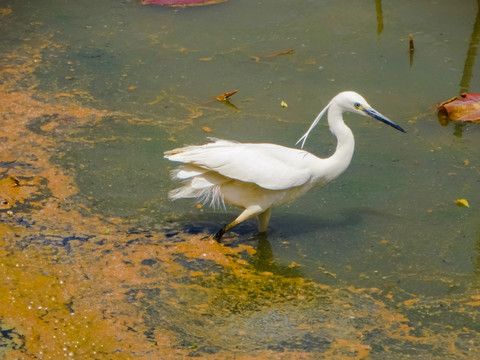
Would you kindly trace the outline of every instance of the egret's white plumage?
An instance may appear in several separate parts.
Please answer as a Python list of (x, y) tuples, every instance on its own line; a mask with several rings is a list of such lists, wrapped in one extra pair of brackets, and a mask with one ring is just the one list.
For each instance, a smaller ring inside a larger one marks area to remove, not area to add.
[(183, 186), (169, 193), (170, 199), (192, 198), (218, 206), (228, 203), (245, 209), (234, 221), (214, 235), (217, 240), (227, 231), (238, 224), (257, 215), (259, 232), (266, 231), (273, 206), (292, 201), (315, 186), (321, 185), (338, 177), (349, 166), (354, 150), (354, 138), (350, 129), (344, 123), (342, 113), (348, 111), (370, 116), (404, 132), (402, 128), (371, 108), (362, 96), (354, 92), (348, 91), (337, 94), (317, 117), (307, 132), (298, 142), (302, 142), (302, 149), (308, 135), (328, 109), (328, 121), (330, 129), (337, 139), (337, 147), (333, 155), (327, 158), (319, 158), (306, 151), (273, 144), (242, 143), (213, 138), (211, 143), (198, 146), (189, 146), (165, 152), (165, 158), (177, 162), (184, 163), (179, 168), (173, 171), (173, 178), (185, 181)]

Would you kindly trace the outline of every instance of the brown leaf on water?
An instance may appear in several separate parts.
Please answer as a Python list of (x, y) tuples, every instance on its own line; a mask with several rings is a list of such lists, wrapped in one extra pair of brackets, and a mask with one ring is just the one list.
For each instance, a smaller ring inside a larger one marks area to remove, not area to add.
[(294, 53), (294, 50), (292, 49), (284, 51), (261, 56), (254, 56), (251, 58), (257, 62), (273, 58), (280, 56), (292, 54)]
[(216, 97), (216, 100), (221, 101), (225, 101), (230, 97), (238, 92), (238, 90), (232, 90), (234, 91), (227, 92), (220, 95)]
[(142, 4), (167, 5), (165, 6), (178, 6), (182, 7), (189, 6), (199, 6), (215, 4), (220, 3), (227, 1), (228, 0), (140, 0)]
[(451, 120), (458, 121), (480, 121), (480, 94), (476, 94), (462, 93), (459, 97), (455, 97), (446, 101), (441, 103), (438, 107), (439, 111), (446, 112), (448, 116)]

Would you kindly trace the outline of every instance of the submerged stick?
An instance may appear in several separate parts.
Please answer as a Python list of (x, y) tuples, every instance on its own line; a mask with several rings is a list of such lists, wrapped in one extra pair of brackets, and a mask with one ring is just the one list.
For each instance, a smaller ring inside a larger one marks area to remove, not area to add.
[(413, 63), (414, 52), (415, 48), (414, 47), (413, 36), (411, 33), (409, 36), (409, 53), (410, 67), (412, 67)]

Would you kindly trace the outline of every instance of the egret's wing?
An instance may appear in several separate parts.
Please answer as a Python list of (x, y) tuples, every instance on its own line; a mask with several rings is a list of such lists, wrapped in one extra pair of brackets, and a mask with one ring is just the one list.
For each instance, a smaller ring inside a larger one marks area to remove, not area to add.
[(173, 150), (165, 153), (165, 157), (171, 160), (194, 165), (201, 168), (216, 172), (226, 177), (256, 184), (264, 188), (275, 190), (279, 190), (302, 185), (311, 180), (311, 171), (308, 165), (314, 156), (304, 151), (271, 144), (249, 144), (237, 143), (218, 139), (216, 142), (200, 146), (192, 146)]

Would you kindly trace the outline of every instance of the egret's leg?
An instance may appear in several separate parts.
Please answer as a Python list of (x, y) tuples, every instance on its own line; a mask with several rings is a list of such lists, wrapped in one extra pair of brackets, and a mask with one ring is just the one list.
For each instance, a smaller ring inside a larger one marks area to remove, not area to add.
[(264, 212), (263, 209), (255, 208), (247, 208), (233, 221), (229, 224), (223, 228), (218, 231), (213, 237), (215, 240), (219, 241), (224, 234), (229, 230), (244, 221), (260, 214)]
[(271, 216), (271, 208), (270, 208), (265, 211), (257, 216), (258, 222), (258, 229), (259, 233), (263, 233), (266, 232)]

